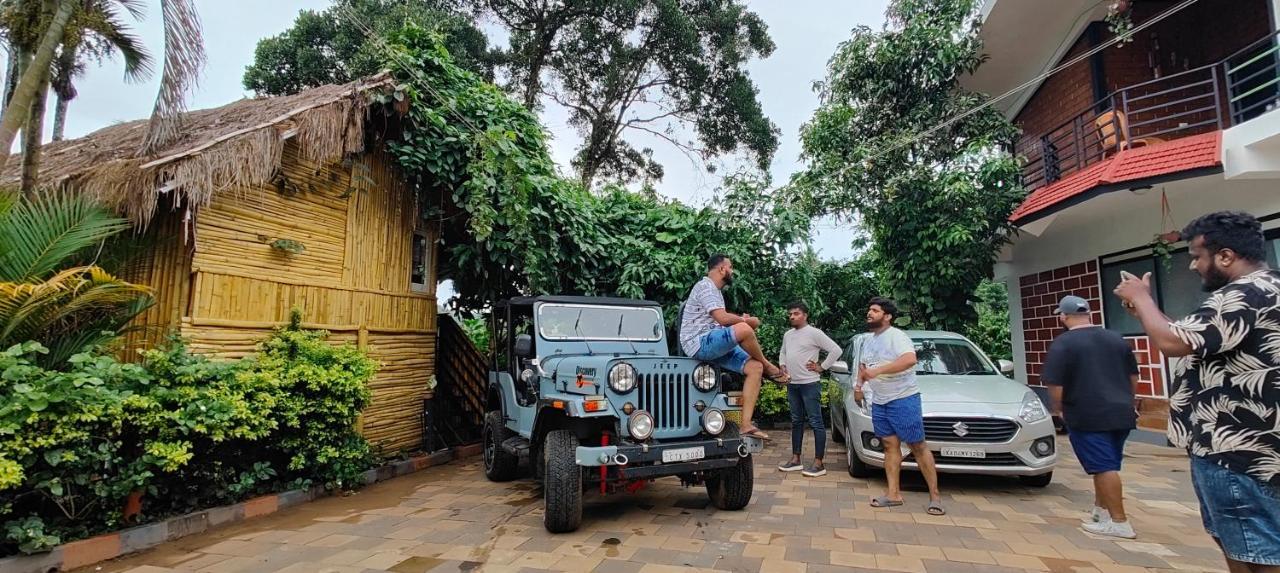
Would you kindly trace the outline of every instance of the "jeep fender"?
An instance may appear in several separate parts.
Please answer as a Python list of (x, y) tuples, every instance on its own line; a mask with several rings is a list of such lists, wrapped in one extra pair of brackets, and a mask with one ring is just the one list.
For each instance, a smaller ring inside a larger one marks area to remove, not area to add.
[(541, 443), (542, 439), (551, 431), (563, 429), (572, 430), (579, 439), (593, 443), (607, 430), (617, 435), (619, 431), (618, 419), (612, 416), (592, 417), (571, 417), (562, 410), (550, 407), (540, 407), (534, 423), (532, 434), (534, 443)]

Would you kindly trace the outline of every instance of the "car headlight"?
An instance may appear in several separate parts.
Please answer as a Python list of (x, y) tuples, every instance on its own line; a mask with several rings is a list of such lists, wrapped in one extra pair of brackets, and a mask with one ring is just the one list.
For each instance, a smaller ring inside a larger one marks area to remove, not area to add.
[(622, 362), (615, 365), (609, 370), (608, 381), (610, 388), (619, 393), (625, 393), (630, 391), (636, 387), (638, 376), (634, 367), (627, 363)]
[(1019, 416), (1024, 422), (1031, 423), (1047, 418), (1049, 414), (1043, 404), (1035, 393), (1028, 391), (1024, 397), (1022, 403)]
[(643, 441), (652, 436), (654, 429), (654, 421), (651, 415), (647, 412), (643, 410), (638, 410), (630, 416), (628, 423), (629, 432), (632, 438)]
[(719, 435), (726, 427), (724, 412), (714, 408), (705, 411), (702, 415), (702, 425), (704, 430), (711, 435)]
[(717, 382), (715, 369), (712, 365), (703, 363), (699, 365), (694, 371), (694, 384), (697, 389), (706, 392), (711, 390), (715, 387)]

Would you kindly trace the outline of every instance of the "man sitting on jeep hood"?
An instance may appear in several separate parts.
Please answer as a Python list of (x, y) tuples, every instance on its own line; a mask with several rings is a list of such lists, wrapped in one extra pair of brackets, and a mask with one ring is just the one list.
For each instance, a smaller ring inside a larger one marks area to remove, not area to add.
[(751, 421), (759, 394), (762, 376), (786, 384), (787, 376), (764, 357), (755, 332), (761, 325), (760, 319), (746, 314), (738, 315), (727, 312), (721, 290), (733, 280), (732, 261), (724, 254), (715, 254), (708, 259), (706, 276), (695, 284), (684, 307), (681, 319), (680, 344), (686, 355), (745, 375), (743, 397), (741, 434), (764, 439), (770, 439)]

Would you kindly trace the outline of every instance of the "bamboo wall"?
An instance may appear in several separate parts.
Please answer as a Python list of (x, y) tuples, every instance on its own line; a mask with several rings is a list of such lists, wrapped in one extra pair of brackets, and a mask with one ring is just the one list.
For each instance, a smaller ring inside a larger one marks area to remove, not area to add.
[[(384, 153), (372, 152), (345, 163), (322, 166), (305, 160), (294, 145), (287, 145), (281, 169), (286, 180), (263, 188), (227, 192), (196, 216), (190, 300), (180, 326), (195, 351), (230, 358), (245, 356), (276, 325), (287, 320), (291, 307), (301, 307), (307, 327), (330, 329), (333, 341), (359, 343), (381, 365), (371, 388), (374, 396), (361, 421), (366, 437), (390, 451), (420, 446), (422, 401), (435, 366), (436, 308), (433, 271), (426, 292), (413, 292), (410, 287), (411, 245), (417, 207)], [(275, 239), (288, 239), (303, 244), (304, 252), (288, 253), (269, 245)]]
[(135, 319), (124, 339), (121, 357), (126, 360), (136, 360), (138, 350), (153, 348), (163, 343), (184, 316), (190, 294), (190, 249), (183, 237), (183, 211), (170, 211), (162, 207), (150, 224), (140, 235), (138, 252), (129, 257), (126, 267), (121, 273), (122, 278), (131, 282), (148, 285), (153, 289), (155, 304)]

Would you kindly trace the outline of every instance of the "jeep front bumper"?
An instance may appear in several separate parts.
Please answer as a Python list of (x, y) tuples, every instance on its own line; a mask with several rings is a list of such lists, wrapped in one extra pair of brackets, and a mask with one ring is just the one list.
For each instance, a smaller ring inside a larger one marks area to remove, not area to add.
[[(763, 441), (745, 436), (732, 438), (718, 438), (651, 444), (626, 444), (603, 446), (579, 446), (576, 450), (576, 463), (583, 467), (619, 466), (622, 476), (628, 478), (654, 477), (729, 467), (736, 464), (738, 459), (763, 450)], [(663, 451), (677, 450), (702, 447), (706, 453), (701, 459), (695, 460), (663, 463)]]

